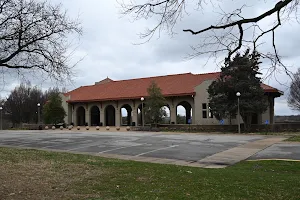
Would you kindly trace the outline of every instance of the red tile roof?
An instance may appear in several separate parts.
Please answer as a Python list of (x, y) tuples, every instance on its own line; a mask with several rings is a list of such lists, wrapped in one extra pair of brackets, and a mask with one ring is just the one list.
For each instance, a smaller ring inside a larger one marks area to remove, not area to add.
[[(201, 83), (206, 80), (213, 80), (219, 77), (219, 72), (215, 73), (197, 74), (188, 73), (162, 76), (126, 80), (116, 81), (106, 81), (102, 83), (97, 84), (88, 86), (83, 86), (64, 94), (71, 97), (67, 102), (76, 102), (99, 101), (113, 100), (130, 99), (139, 99), (140, 97), (147, 96), (147, 89), (152, 81), (155, 81), (161, 89), (163, 96), (175, 96), (194, 95), (195, 93), (194, 88)], [(263, 84), (262, 87), (267, 92), (279, 92), (278, 90), (267, 85)]]

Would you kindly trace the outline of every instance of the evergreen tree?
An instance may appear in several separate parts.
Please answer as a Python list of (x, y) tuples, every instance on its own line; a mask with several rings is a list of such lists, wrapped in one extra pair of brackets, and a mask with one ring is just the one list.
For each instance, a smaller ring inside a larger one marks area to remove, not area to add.
[(57, 94), (52, 94), (49, 99), (44, 106), (43, 110), (43, 114), (44, 120), (46, 124), (55, 124), (64, 122), (64, 118), (66, 115), (66, 113), (63, 107), (62, 106), (62, 101), (61, 97)]
[(222, 119), (231, 117), (236, 116), (238, 107), (237, 104), (237, 98), (236, 93), (239, 92), (241, 93), (240, 100), (240, 113), (245, 125), (246, 129), (250, 128), (252, 117), (255, 114), (259, 114), (264, 112), (267, 108), (267, 101), (264, 97), (264, 92), (261, 86), (261, 78), (257, 77), (257, 75), (260, 75), (259, 68), (260, 60), (259, 62), (260, 55), (256, 52), (250, 53), (249, 48), (244, 55), (237, 54), (233, 59), (225, 62), (225, 66), (221, 68), (220, 77), (209, 86), (208, 90), (209, 96), (210, 108), (214, 116), (218, 119)]
[(155, 82), (153, 81), (150, 85), (148, 89), (147, 88), (148, 96), (145, 102), (145, 119), (146, 123), (154, 124), (155, 126), (163, 121), (163, 117), (166, 117), (167, 115), (166, 110), (162, 107), (166, 105), (166, 101), (161, 92), (161, 90)]

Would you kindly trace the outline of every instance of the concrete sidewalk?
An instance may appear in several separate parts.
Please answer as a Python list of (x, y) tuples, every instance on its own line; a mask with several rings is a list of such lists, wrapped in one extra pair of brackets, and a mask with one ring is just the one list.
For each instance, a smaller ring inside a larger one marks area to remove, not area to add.
[(287, 138), (285, 137), (271, 137), (273, 138), (268, 138), (252, 142), (236, 147), (230, 149), (213, 155), (200, 160), (197, 162), (201, 165), (205, 165), (205, 168), (223, 168), (234, 164), (246, 159), (259, 152), (276, 143), (281, 142)]

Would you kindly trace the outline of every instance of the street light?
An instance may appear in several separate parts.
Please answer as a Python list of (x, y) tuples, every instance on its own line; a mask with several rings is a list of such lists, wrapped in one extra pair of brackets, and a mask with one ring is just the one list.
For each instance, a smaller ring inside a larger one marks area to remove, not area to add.
[(240, 91), (239, 93), (238, 91), (236, 94), (238, 102), (238, 117), (237, 115), (238, 123), (238, 131), (239, 135), (241, 131), (240, 128), (240, 109), (239, 105), (240, 101), (239, 103), (239, 98), (241, 95)]
[(2, 112), (3, 108), (4, 107), (0, 106), (1, 117), (0, 122), (1, 120), (0, 130), (2, 130)]
[(40, 123), (40, 103), (37, 103), (38, 109), (38, 126)]
[(142, 107), (142, 125), (144, 128), (144, 110), (143, 105), (144, 97), (141, 97)]

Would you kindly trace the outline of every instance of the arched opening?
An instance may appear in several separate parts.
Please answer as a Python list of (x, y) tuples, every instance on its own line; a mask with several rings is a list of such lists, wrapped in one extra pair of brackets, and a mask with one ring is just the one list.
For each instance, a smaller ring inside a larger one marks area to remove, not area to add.
[(110, 105), (106, 107), (105, 112), (105, 125), (108, 126), (115, 126), (115, 110), (114, 106)]
[(170, 118), (170, 109), (168, 105), (167, 106), (163, 106), (162, 108), (162, 112), (164, 113), (162, 117), (162, 122), (160, 123), (165, 124), (170, 124), (171, 119)]
[(121, 109), (121, 125), (124, 126), (131, 126), (132, 122), (132, 109), (130, 105), (126, 104), (122, 106)]
[(177, 124), (189, 124), (189, 122), (192, 123), (192, 106), (187, 101), (183, 101), (181, 102), (177, 105), (176, 114), (176, 120)]
[(91, 117), (90, 116), (91, 122), (91, 126), (99, 126), (100, 124), (100, 111), (98, 107), (99, 106), (93, 106), (91, 109), (90, 113)]
[(86, 121), (85, 120), (85, 110), (83, 106), (79, 106), (81, 107), (78, 107), (77, 112), (77, 126), (84, 126)]

